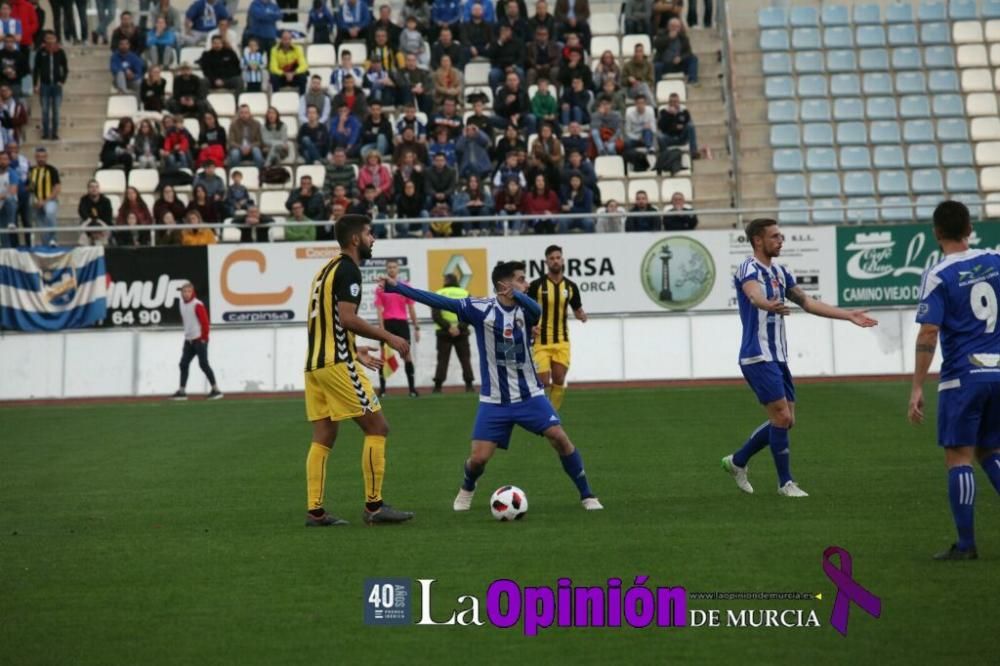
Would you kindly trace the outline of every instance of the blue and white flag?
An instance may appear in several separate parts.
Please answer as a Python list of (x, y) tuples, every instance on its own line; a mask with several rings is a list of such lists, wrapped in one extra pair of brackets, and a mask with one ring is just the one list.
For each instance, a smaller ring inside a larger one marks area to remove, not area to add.
[(82, 247), (72, 249), (58, 248), (0, 249), (0, 328), (28, 331), (49, 331), (90, 326), (105, 318), (107, 307), (107, 285), (104, 247)]

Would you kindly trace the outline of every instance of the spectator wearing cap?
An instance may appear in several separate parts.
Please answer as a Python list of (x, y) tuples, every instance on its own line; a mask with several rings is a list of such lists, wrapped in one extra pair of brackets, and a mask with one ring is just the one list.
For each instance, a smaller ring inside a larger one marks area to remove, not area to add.
[[(39, 145), (35, 150), (35, 165), (30, 170), (28, 176), (28, 184), (35, 221), (35, 226), (52, 230), (56, 228), (58, 209), (58, 199), (61, 188), (59, 171), (47, 162), (48, 156), (46, 148)], [(42, 237), (42, 243), (46, 245), (55, 245), (55, 231), (46, 231)]]
[(271, 50), (269, 60), (269, 67), (272, 91), (277, 91), (284, 87), (296, 87), (301, 96), (305, 91), (308, 69), (308, 64), (303, 50), (301, 46), (292, 42), (292, 34), (286, 30), (281, 33), (280, 41)]
[(255, 38), (258, 42), (261, 52), (269, 54), (277, 39), (277, 23), (281, 20), (282, 14), (281, 10), (273, 0), (252, 0), (248, 9), (248, 23), (243, 35), (243, 45), (246, 46), (251, 38)]
[(243, 82), (240, 56), (230, 47), (225, 45), (221, 36), (217, 35), (211, 38), (211, 48), (202, 54), (198, 62), (211, 89), (225, 89), (238, 91), (242, 90)]
[(110, 61), (110, 69), (116, 89), (120, 94), (138, 94), (140, 89), (145, 66), (143, 61), (140, 57), (130, 50), (130, 43), (128, 39), (122, 37), (118, 43), (118, 48), (112, 55)]
[(42, 140), (58, 140), (59, 124), (63, 88), (68, 76), (68, 63), (66, 55), (54, 33), (46, 33), (43, 45), (36, 54), (34, 63), (35, 85), (40, 95), (42, 110)]
[(372, 22), (372, 18), (370, 6), (367, 0), (347, 0), (338, 7), (335, 17), (337, 31), (334, 44), (338, 49), (343, 42), (349, 40), (364, 40), (366, 30)]

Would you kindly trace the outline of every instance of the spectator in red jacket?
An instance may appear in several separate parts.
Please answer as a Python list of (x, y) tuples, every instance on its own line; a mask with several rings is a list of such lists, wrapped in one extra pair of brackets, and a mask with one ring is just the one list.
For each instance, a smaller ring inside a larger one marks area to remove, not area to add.
[(180, 362), (180, 389), (170, 397), (175, 400), (187, 400), (186, 387), (190, 363), (196, 356), (199, 361), (199, 366), (212, 386), (207, 399), (221, 399), (223, 395), (218, 388), (215, 375), (208, 361), (209, 321), (208, 311), (203, 302), (196, 298), (194, 286), (188, 281), (181, 288), (181, 300), (179, 308), (183, 324), (185, 341)]
[(544, 174), (540, 173), (535, 176), (532, 188), (523, 195), (521, 201), (521, 210), (525, 216), (531, 218), (527, 223), (529, 228), (534, 228), (536, 233), (553, 233), (555, 226), (554, 222), (547, 218), (551, 215), (560, 213), (560, 200), (558, 194), (550, 188), (547, 180)]
[(31, 49), (34, 45), (34, 37), (39, 28), (38, 16), (36, 12), (36, 6), (27, 0), (8, 0), (11, 7), (11, 17), (21, 22), (22, 32), (20, 43), (21, 47)]

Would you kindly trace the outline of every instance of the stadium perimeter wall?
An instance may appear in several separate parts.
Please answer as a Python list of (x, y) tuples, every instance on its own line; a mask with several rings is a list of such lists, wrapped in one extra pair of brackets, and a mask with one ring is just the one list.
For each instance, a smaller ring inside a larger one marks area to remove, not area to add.
[[(174, 391), (182, 340), (177, 313), (178, 286), (191, 279), (210, 309), (212, 324), (210, 355), (222, 389), (231, 393), (301, 390), (308, 292), (312, 275), (338, 251), (333, 243), (279, 243), (188, 248), (107, 249), (108, 313), (102, 328), (45, 333), (0, 333), (0, 400), (155, 395)], [(543, 274), (543, 250), (550, 242), (563, 246), (570, 277), (581, 286), (584, 307), (592, 317), (588, 323), (571, 322), (573, 349), (570, 381), (587, 382), (739, 378), (737, 359), (741, 329), (735, 306), (732, 272), (750, 252), (741, 232), (721, 230), (699, 232), (376, 241), (374, 260), (366, 264), (362, 314), (374, 321), (374, 280), (390, 258), (400, 262), (402, 277), (418, 288), (438, 289), (444, 273), (454, 273), (474, 296), (488, 295), (490, 269), (501, 259), (529, 260), (529, 279)], [(882, 324), (873, 331), (795, 313), (788, 320), (792, 371), (798, 376), (887, 375), (912, 371), (913, 311), (921, 272), (937, 260), (935, 244), (927, 237), (925, 224), (888, 227), (813, 227), (790, 230), (781, 256), (810, 295), (844, 306), (875, 306)], [(415, 346), (418, 385), (431, 385), (436, 355), (429, 309), (417, 306), (424, 338)], [(1000, 245), (1000, 226), (982, 226), (982, 246)], [(447, 385), (461, 385), (457, 359), (451, 359)], [(192, 369), (191, 391), (205, 388), (199, 371)], [(389, 379), (389, 387), (404, 385), (401, 371)]]

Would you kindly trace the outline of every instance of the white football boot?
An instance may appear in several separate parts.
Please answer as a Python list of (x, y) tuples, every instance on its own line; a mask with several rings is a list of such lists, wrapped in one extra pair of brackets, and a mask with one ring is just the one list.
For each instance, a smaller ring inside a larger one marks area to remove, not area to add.
[(747, 474), (748, 470), (748, 465), (744, 467), (737, 466), (733, 461), (733, 455), (728, 455), (722, 459), (722, 468), (732, 476), (740, 490), (748, 494), (753, 494), (754, 490), (751, 484), (749, 483)]
[(604, 507), (596, 497), (589, 497), (581, 500), (581, 504), (584, 509), (589, 511), (598, 510), (602, 510)]
[(789, 481), (783, 486), (779, 487), (778, 494), (789, 497), (808, 497), (809, 495), (799, 487), (797, 483), (793, 481)]
[(453, 503), (453, 511), (466, 511), (470, 510), (475, 491), (467, 491), (461, 488)]

